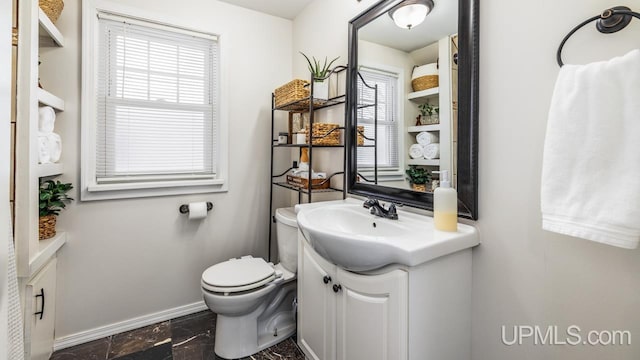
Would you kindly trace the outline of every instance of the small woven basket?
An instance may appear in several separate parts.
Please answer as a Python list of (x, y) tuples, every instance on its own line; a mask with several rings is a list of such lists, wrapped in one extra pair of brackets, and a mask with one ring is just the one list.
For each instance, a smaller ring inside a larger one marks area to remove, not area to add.
[(428, 115), (424, 116), (421, 116), (420, 120), (420, 124), (423, 125), (432, 125), (439, 124), (439, 115)]
[(56, 215), (48, 215), (39, 217), (39, 240), (45, 240), (50, 238), (56, 235)]
[(39, 0), (39, 6), (51, 21), (54, 23), (57, 21), (64, 7), (64, 0)]
[(412, 80), (412, 85), (413, 91), (420, 91), (429, 89), (434, 88), (439, 86), (439, 75), (426, 75)]
[[(313, 135), (313, 145), (340, 145), (340, 131), (331, 131), (338, 128), (339, 126), (338, 124), (328, 123), (314, 123), (313, 126), (312, 137)], [(309, 132), (307, 127), (306, 143), (309, 143)]]
[(310, 93), (308, 85), (308, 81), (296, 79), (274, 90), (275, 100), (275, 106), (278, 107), (297, 101), (310, 97)]
[(365, 130), (364, 126), (357, 126), (357, 146), (364, 146), (364, 130)]
[[(286, 180), (288, 184), (297, 187), (304, 189), (309, 189), (309, 179), (305, 177), (300, 177), (291, 175), (287, 175)], [(330, 185), (330, 181), (326, 179), (312, 179), (312, 190), (328, 189)]]
[(426, 184), (417, 184), (413, 183), (412, 182), (411, 187), (414, 191), (424, 192), (428, 191), (426, 189)]

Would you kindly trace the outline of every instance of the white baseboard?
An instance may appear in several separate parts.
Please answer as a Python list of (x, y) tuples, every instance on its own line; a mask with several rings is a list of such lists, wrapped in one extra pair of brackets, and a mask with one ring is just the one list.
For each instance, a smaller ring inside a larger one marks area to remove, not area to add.
[(204, 301), (198, 302), (154, 313), (134, 318), (120, 322), (69, 335), (54, 340), (54, 351), (67, 348), (103, 338), (116, 334), (132, 330), (164, 321), (202, 311), (208, 309)]

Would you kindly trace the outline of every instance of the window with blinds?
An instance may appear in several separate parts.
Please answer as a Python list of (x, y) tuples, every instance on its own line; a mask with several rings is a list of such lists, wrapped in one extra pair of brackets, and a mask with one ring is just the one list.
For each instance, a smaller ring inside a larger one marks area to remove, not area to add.
[(118, 183), (215, 179), (217, 168), (217, 134), (219, 114), (217, 100), (219, 51), (216, 37), (161, 25), (100, 13), (99, 18), (99, 31), (97, 91), (97, 106), (95, 175), (97, 184)]
[[(379, 169), (395, 170), (399, 167), (398, 142), (398, 75), (373, 69), (360, 68), (360, 73), (366, 84), (372, 87), (377, 86), (377, 136), (374, 128), (376, 112), (373, 106), (365, 107), (360, 105), (357, 114), (358, 125), (364, 126), (365, 136), (371, 139), (377, 138), (377, 161)], [(374, 168), (375, 148), (371, 147), (358, 148), (357, 155), (358, 169)], [(375, 101), (375, 90), (362, 84), (362, 80), (358, 76), (358, 105), (373, 104)], [(374, 141), (365, 139), (365, 145), (374, 145)]]

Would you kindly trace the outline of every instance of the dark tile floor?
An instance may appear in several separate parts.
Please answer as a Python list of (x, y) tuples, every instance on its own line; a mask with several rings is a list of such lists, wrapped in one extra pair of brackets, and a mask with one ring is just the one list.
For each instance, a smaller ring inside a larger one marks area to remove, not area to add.
[[(58, 351), (53, 354), (50, 360), (173, 360), (220, 360), (214, 353), (215, 315), (209, 311), (204, 311), (195, 314), (182, 317), (105, 338)], [(292, 337), (278, 344), (259, 353), (242, 360), (305, 360)]]

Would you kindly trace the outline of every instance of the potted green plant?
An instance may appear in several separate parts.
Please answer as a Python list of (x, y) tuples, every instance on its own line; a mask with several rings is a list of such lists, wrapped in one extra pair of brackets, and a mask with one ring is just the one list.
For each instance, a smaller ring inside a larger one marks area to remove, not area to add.
[(313, 83), (314, 91), (313, 97), (319, 99), (324, 100), (328, 100), (329, 96), (329, 90), (328, 81), (326, 82), (324, 81), (331, 69), (331, 67), (335, 61), (337, 61), (339, 57), (337, 57), (329, 62), (326, 56), (323, 65), (314, 57), (312, 57), (313, 61), (306, 55), (304, 53), (300, 52), (303, 55), (307, 62), (309, 71), (313, 74), (314, 84)]
[(47, 180), (41, 184), (39, 191), (39, 239), (44, 240), (55, 236), (56, 232), (55, 228), (56, 224), (56, 218), (59, 214), (59, 212), (65, 208), (67, 203), (74, 200), (66, 194), (73, 188), (72, 183), (62, 183), (59, 181)]
[(406, 178), (409, 182), (413, 190), (423, 192), (427, 191), (427, 185), (431, 180), (431, 176), (429, 172), (425, 168), (414, 165), (410, 165), (409, 167), (405, 172), (407, 176)]
[(420, 104), (418, 107), (420, 111), (421, 115), (421, 123), (424, 125), (439, 124), (439, 107), (427, 103), (425, 104)]

